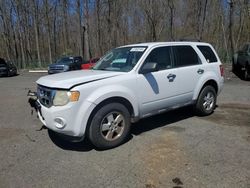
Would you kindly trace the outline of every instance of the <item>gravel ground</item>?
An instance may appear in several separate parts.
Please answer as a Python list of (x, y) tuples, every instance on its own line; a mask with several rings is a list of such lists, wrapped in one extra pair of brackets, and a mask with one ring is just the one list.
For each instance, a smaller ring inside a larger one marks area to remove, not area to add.
[(250, 188), (250, 82), (243, 81), (230, 72), (230, 66), (225, 67), (225, 85), (221, 94), (218, 98), (218, 106), (213, 114), (207, 117), (196, 117), (189, 108), (185, 108), (142, 120), (132, 126), (132, 137), (128, 142), (117, 148), (105, 151), (97, 151), (86, 141), (79, 143), (72, 143), (64, 141), (48, 130), (42, 128), (42, 125), (32, 112), (27, 100), (28, 89), (35, 90), (35, 81), (44, 74), (22, 72), (19, 76), (7, 78), (0, 78), (0, 187), (88, 187), (136, 187), (147, 188), (170, 187), (197, 187), (226, 188), (235, 187)]

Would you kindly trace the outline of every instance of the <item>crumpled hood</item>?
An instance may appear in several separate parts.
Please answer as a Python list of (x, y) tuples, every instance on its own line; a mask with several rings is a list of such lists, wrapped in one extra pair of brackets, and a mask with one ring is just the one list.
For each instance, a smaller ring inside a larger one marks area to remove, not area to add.
[(87, 82), (90, 82), (99, 80), (124, 74), (125, 73), (119, 72), (104, 71), (90, 70), (81, 70), (77, 71), (71, 71), (57, 74), (44, 76), (40, 78), (35, 82), (38, 84), (47, 87), (54, 88), (69, 89), (77, 85), (83, 84)]

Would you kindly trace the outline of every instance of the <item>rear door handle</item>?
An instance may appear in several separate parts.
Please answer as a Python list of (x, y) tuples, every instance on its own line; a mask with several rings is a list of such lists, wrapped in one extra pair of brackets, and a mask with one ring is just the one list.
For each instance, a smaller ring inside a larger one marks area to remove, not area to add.
[(204, 72), (204, 70), (202, 69), (198, 69), (197, 73), (199, 74), (203, 74)]
[(167, 77), (169, 81), (169, 82), (173, 82), (176, 77), (176, 76), (177, 75), (173, 74), (170, 73)]

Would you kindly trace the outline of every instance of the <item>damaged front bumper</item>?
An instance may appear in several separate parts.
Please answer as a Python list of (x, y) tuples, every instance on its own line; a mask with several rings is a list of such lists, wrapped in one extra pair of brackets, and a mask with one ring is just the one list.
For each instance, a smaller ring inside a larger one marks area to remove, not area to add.
[(33, 92), (29, 90), (27, 95), (29, 98), (29, 100), (28, 101), (31, 107), (34, 108), (37, 113), (37, 115), (40, 120), (43, 124), (44, 125), (46, 126), (46, 123), (44, 118), (42, 114), (41, 108), (41, 104), (38, 101), (37, 92)]

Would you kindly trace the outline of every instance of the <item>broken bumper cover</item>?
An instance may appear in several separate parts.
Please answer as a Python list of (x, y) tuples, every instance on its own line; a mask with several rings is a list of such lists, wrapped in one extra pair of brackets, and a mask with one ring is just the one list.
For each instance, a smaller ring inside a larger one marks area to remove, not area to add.
[(37, 113), (38, 117), (43, 124), (44, 125), (46, 126), (46, 122), (43, 116), (42, 115), (41, 110), (41, 106), (39, 102), (37, 100), (35, 103), (37, 111)]
[(82, 105), (74, 103), (70, 103), (64, 106), (53, 106), (49, 108), (48, 108), (44, 106), (37, 100), (35, 104), (37, 111), (38, 117), (43, 124), (44, 125), (51, 130), (66, 136), (76, 137), (81, 138), (79, 137), (84, 137), (85, 131), (87, 124), (88, 118), (92, 109), (94, 109), (95, 105), (89, 102), (85, 102), (84, 105)]

